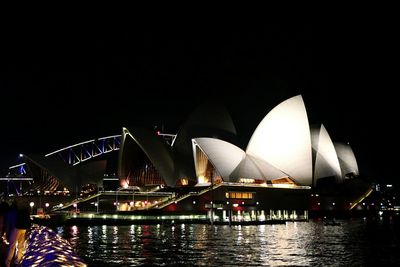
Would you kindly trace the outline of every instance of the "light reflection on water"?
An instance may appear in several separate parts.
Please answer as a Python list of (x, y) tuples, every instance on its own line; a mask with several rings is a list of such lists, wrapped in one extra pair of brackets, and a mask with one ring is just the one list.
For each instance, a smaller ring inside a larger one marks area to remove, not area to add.
[(196, 224), (178, 224), (173, 226), (155, 225), (107, 226), (75, 226), (57, 229), (60, 234), (67, 238), (80, 256), (91, 266), (138, 266), (145, 265), (168, 266), (178, 265), (193, 266), (320, 266), (355, 266), (377, 264), (400, 264), (400, 258), (397, 248), (400, 244), (399, 231), (399, 225), (390, 224), (386, 225), (378, 224), (370, 225), (362, 221), (343, 221), (340, 226), (326, 226), (321, 222), (291, 222), (281, 225), (237, 226), (216, 226)]

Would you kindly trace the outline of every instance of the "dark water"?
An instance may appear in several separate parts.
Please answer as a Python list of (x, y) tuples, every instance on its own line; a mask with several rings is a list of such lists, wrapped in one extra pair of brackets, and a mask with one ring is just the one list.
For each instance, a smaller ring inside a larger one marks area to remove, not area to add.
[(91, 266), (171, 266), (175, 265), (194, 266), (356, 266), (400, 265), (400, 224), (380, 222), (370, 223), (361, 220), (340, 221), (341, 225), (337, 226), (326, 226), (321, 222), (316, 221), (304, 222), (290, 222), (280, 225), (240, 226), (216, 226), (196, 224), (181, 224), (174, 226), (151, 225), (113, 226), (86, 226), (58, 228), (58, 232), (68, 240), (82, 258)]

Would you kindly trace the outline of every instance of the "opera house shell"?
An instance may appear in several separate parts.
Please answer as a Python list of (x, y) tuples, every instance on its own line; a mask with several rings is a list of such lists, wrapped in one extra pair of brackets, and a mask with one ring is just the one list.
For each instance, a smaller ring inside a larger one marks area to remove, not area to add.
[[(348, 144), (333, 142), (324, 125), (310, 126), (304, 102), (300, 94), (280, 103), (268, 112), (255, 129), (245, 149), (237, 145), (238, 138), (235, 126), (227, 111), (216, 103), (208, 103), (198, 108), (187, 120), (170, 143), (163, 142), (162, 138), (149, 131), (136, 128), (123, 128), (118, 170), (121, 186), (138, 186), (144, 188), (154, 185), (161, 185), (164, 190), (176, 192), (181, 201), (172, 200), (165, 204), (158, 204), (154, 206), (168, 212), (208, 212), (210, 216), (218, 216), (224, 220), (231, 216), (238, 218), (246, 214), (252, 218), (307, 218), (310, 202), (310, 196), (319, 187), (343, 184), (347, 180), (358, 176), (358, 167), (353, 151)], [(319, 205), (325, 200), (317, 199), (315, 203)], [(210, 212), (210, 208), (217, 209)]]
[[(169, 187), (175, 187), (179, 185), (205, 185), (215, 183), (268, 184), (286, 186), (316, 186), (319, 179), (333, 176), (336, 182), (340, 183), (351, 174), (358, 175), (358, 170), (355, 158), (350, 146), (342, 143), (333, 143), (324, 125), (310, 129), (307, 113), (302, 96), (298, 95), (284, 101), (271, 110), (258, 125), (250, 139), (245, 150), (234, 144), (236, 137), (236, 130), (228, 113), (215, 103), (203, 106), (196, 110), (179, 131), (171, 145), (166, 144), (157, 136), (142, 129), (123, 129), (121, 147), (119, 157), (119, 173), (121, 180), (131, 184), (161, 183)], [(139, 171), (150, 180), (137, 180)]]

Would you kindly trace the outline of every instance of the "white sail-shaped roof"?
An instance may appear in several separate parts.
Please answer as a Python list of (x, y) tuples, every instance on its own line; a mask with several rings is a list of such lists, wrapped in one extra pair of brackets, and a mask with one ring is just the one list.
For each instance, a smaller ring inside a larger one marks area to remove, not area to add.
[(315, 151), (315, 156), (314, 179), (314, 186), (318, 179), (326, 177), (335, 177), (337, 182), (342, 182), (342, 177), (341, 170), (339, 162), (334, 145), (324, 125), (320, 127), (311, 131), (312, 141), (312, 146)]
[(262, 160), (250, 155), (246, 155), (244, 151), (238, 147), (228, 142), (219, 139), (211, 138), (193, 138), (193, 143), (200, 147), (200, 148), (207, 156), (210, 161), (224, 180), (225, 181), (238, 182), (240, 178), (261, 179), (266, 181), (284, 177), (288, 177), (289, 176), (270, 164)]
[(352, 149), (350, 145), (338, 142), (335, 142), (334, 144), (339, 161), (342, 172), (343, 178), (347, 175), (351, 173), (358, 177), (359, 173), (357, 162), (354, 154)]
[(238, 182), (240, 178), (258, 179), (265, 180), (265, 177), (263, 173), (258, 167), (254, 161), (248, 156), (246, 156), (234, 170), (231, 174), (230, 177), (230, 181), (234, 182)]
[(255, 163), (258, 167), (263, 173), (266, 180), (272, 180), (281, 178), (286, 177), (290, 176), (289, 175), (283, 172), (269, 163), (263, 160), (250, 155), (247, 156), (250, 158), (251, 158), (251, 160), (255, 162)]
[(142, 150), (157, 170), (168, 186), (175, 187), (178, 178), (176, 166), (170, 146), (168, 146), (158, 137), (145, 129), (137, 128), (131, 129), (131, 131), (124, 127), (122, 132), (121, 141), (121, 147), (119, 152), (118, 171), (120, 177), (125, 177), (129, 176), (130, 168), (133, 163), (135, 158), (133, 155), (139, 151)]
[(240, 163), (235, 169), (230, 176), (231, 181), (237, 181), (241, 178), (261, 179), (267, 181), (284, 177), (288, 177), (288, 175), (284, 173), (270, 164), (262, 160), (248, 154)]
[(302, 97), (298, 95), (287, 100), (281, 103), (269, 112), (257, 127), (251, 138), (246, 150), (247, 154), (261, 159), (271, 164), (285, 173), (286, 173), (299, 184), (304, 185), (310, 185), (312, 182), (312, 161), (311, 140), (308, 119), (304, 103)]
[[(246, 156), (245, 152), (240, 148), (228, 142), (219, 139), (211, 138), (196, 138), (192, 139), (194, 143), (198, 145), (202, 151), (206, 154), (209, 160), (213, 165), (224, 180), (225, 181), (230, 181), (229, 176), (233, 171)], [(196, 158), (196, 155), (193, 156)]]

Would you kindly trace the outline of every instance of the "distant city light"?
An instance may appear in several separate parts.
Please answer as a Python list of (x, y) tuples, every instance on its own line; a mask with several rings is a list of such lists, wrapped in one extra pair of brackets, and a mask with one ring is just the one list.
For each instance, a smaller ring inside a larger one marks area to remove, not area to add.
[(23, 156), (24, 155), (20, 153), (19, 156), (20, 157), (22, 158)]
[(386, 186), (387, 188), (391, 188), (392, 186), (392, 184), (387, 184)]

